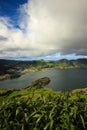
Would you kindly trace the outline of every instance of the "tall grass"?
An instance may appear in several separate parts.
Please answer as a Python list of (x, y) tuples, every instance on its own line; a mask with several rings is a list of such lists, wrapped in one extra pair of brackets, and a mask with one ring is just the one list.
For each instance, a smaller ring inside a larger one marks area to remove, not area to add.
[(33, 95), (32, 98), (25, 99), (17, 98), (10, 99), (5, 101), (5, 100), (3, 101), (0, 107), (0, 130), (87, 130), (87, 101), (84, 97), (83, 100), (77, 94), (77, 98), (75, 99), (71, 98), (71, 97), (68, 92), (64, 94), (56, 96), (52, 96), (50, 95), (47, 97), (42, 96), (38, 98), (35, 100), (33, 100)]

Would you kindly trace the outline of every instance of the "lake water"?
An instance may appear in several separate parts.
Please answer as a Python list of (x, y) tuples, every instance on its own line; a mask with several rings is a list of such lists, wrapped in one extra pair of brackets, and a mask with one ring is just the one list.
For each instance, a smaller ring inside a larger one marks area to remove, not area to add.
[(63, 70), (53, 69), (49, 69), (47, 70), (43, 72), (44, 71), (36, 72), (32, 73), (23, 75), (20, 77), (15, 79), (0, 81), (0, 88), (13, 88), (17, 89), (24, 88), (30, 85), (32, 81), (36, 80), (43, 77), (49, 77), (51, 80), (50, 84), (46, 87), (52, 88), (54, 90), (71, 91), (70, 90), (74, 89), (87, 87), (87, 69), (71, 69)]

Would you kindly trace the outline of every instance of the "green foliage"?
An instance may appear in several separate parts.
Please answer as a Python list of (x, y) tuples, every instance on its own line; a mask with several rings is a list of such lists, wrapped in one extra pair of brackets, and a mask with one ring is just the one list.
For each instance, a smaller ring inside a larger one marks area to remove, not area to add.
[(49, 84), (51, 80), (49, 79), (51, 78), (46, 77), (42, 77), (44, 78), (41, 78), (37, 80), (32, 82), (31, 86), (38, 88), (44, 87), (45, 86)]
[[(0, 106), (0, 130), (87, 130), (87, 96), (85, 95), (84, 97), (79, 94), (74, 92), (70, 93), (66, 92), (67, 93), (56, 93), (51, 91), (51, 89), (46, 96), (47, 90), (43, 88), (39, 89), (32, 88), (28, 89), (30, 88), (19, 91), (18, 90), (18, 94), (23, 94), (23, 90), (24, 91), (24, 95), (28, 94), (28, 92), (29, 90), (29, 95), (32, 95), (31, 96), (27, 98), (15, 97), (17, 96), (3, 100)], [(37, 92), (41, 95), (35, 99), (35, 95)], [(15, 95), (16, 95), (17, 91), (16, 92), (14, 90), (13, 95)], [(32, 92), (32, 94), (31, 94), (30, 93)]]
[(23, 74), (27, 72), (32, 72), (44, 70), (48, 68), (52, 68), (65, 69), (80, 68), (87, 68), (87, 59), (70, 60), (69, 60), (63, 59), (62, 60), (54, 61), (46, 61), (42, 60), (32, 61), (18, 61), (14, 60), (16, 61), (12, 60), (0, 60), (0, 80), (3, 80), (11, 78), (15, 78), (19, 77)]
[(7, 96), (13, 92), (13, 90), (3, 89), (1, 90), (0, 91), (0, 96)]

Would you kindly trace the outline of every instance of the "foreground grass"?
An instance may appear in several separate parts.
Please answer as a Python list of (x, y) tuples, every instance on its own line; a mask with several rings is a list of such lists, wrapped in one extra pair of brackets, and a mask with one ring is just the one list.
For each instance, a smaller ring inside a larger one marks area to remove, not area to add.
[(0, 90), (0, 130), (87, 130), (87, 97), (86, 93), (87, 89), (81, 89), (75, 90), (71, 92), (65, 92), (67, 93), (59, 92), (55, 92), (50, 89), (46, 88), (40, 88), (30, 87), (30, 88), (18, 90)]

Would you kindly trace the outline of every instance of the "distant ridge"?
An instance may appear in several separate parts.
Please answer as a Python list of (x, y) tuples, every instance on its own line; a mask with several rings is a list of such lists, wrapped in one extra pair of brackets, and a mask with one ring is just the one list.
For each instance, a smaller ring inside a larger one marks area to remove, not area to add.
[(19, 60), (18, 62), (18, 60), (14, 60), (0, 59), (0, 75), (7, 74), (11, 72), (8, 70), (12, 70), (11, 69), (15, 71), (19, 71), (21, 68), (21, 70), (35, 68), (38, 70), (45, 68), (56, 68), (61, 69), (76, 68), (87, 68), (87, 59), (83, 59), (71, 60), (64, 59), (53, 61), (38, 60), (26, 61)]

